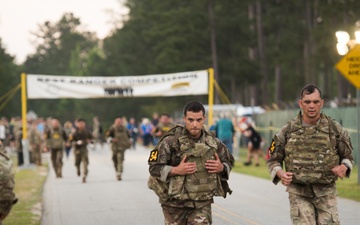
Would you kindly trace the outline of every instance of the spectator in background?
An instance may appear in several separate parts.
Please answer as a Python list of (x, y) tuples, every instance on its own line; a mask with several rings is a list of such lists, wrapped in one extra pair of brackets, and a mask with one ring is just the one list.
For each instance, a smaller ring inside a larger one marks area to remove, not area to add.
[(214, 117), (211, 125), (209, 128), (210, 132), (211, 130), (216, 136), (216, 126), (218, 119), (217, 117)]
[(9, 145), (11, 150), (18, 150), (16, 149), (15, 140), (15, 125), (16, 121), (15, 117), (12, 117), (9, 124), (9, 130), (8, 137)]
[(92, 134), (94, 139), (95, 148), (96, 150), (97, 143), (100, 143), (101, 149), (103, 146), (102, 136), (103, 134), (103, 129), (101, 124), (97, 116), (93, 117), (93, 130)]
[(266, 162), (266, 160), (262, 148), (262, 138), (260, 134), (254, 129), (252, 125), (249, 124), (247, 129), (244, 131), (244, 135), (248, 138), (247, 148), (248, 146), (247, 159), (245, 163), (244, 161), (244, 165), (247, 166), (251, 165), (252, 163), (251, 159), (252, 159), (253, 156), (255, 162), (255, 166), (259, 166), (259, 156), (265, 159)]
[(235, 132), (234, 126), (231, 120), (224, 114), (222, 114), (217, 122), (215, 127), (216, 137), (225, 144), (230, 153), (233, 154), (233, 140)]
[(153, 126), (156, 126), (158, 124), (159, 120), (159, 116), (157, 112), (154, 112), (152, 116), (152, 118), (151, 122)]
[(144, 118), (140, 127), (140, 131), (142, 136), (143, 141), (143, 145), (146, 147), (149, 147), (152, 143), (153, 145), (153, 138), (151, 133), (154, 128), (153, 124), (152, 124), (148, 118)]
[(20, 125), (19, 128), (15, 129), (15, 139), (14, 137), (15, 143), (15, 147), (17, 154), (18, 162), (18, 166), (22, 166), (24, 164), (23, 149), (22, 140), (23, 138), (22, 125)]
[[(69, 136), (70, 138), (70, 134), (72, 134), (76, 130), (73, 126), (72, 122), (70, 121), (66, 121), (64, 124), (64, 130), (68, 138)], [(72, 147), (70, 140), (68, 139), (65, 144), (65, 148), (66, 158), (68, 158)]]
[(6, 131), (5, 120), (6, 122), (5, 118), (1, 118), (0, 123), (0, 141), (3, 143), (5, 143), (6, 137)]
[(131, 117), (128, 124), (127, 123), (127, 128), (130, 134), (131, 138), (131, 148), (135, 150), (137, 141), (138, 134), (139, 130), (138, 131), (138, 126), (134, 117)]

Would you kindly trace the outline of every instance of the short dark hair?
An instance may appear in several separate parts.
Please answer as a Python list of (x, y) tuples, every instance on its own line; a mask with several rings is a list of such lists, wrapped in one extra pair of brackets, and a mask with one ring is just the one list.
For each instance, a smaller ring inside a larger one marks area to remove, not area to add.
[(308, 84), (304, 86), (301, 90), (300, 95), (300, 99), (301, 99), (305, 96), (303, 95), (308, 95), (314, 93), (316, 89), (317, 91), (318, 89), (320, 96), (321, 100), (322, 98), (322, 96), (320, 88), (315, 85), (311, 84)]
[(164, 116), (170, 118), (170, 114), (166, 113), (162, 113), (160, 116), (160, 117)]
[(185, 106), (183, 111), (183, 115), (186, 116), (186, 113), (189, 111), (194, 112), (196, 113), (202, 111), (203, 113), (203, 117), (205, 114), (205, 110), (204, 105), (199, 102), (195, 101), (192, 101), (188, 102)]
[(86, 119), (80, 118), (76, 121), (79, 122), (85, 122), (83, 123), (87, 122), (84, 120)]

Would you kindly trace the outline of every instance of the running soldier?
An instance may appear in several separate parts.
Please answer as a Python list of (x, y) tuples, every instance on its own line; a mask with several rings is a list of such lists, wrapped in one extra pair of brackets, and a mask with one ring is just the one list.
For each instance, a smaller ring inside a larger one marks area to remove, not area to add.
[(54, 117), (51, 121), (51, 126), (48, 130), (46, 134), (47, 143), (47, 147), (50, 151), (52, 164), (57, 178), (62, 178), (62, 170), (63, 162), (62, 162), (65, 143), (67, 140), (67, 136), (65, 132), (62, 128), (58, 119)]
[(77, 169), (77, 175), (80, 176), (81, 174), (80, 165), (83, 164), (83, 169), (82, 182), (85, 183), (89, 171), (88, 170), (89, 161), (87, 144), (92, 142), (93, 137), (91, 133), (86, 129), (86, 123), (84, 119), (78, 119), (76, 122), (76, 131), (72, 134), (70, 136), (69, 140), (73, 143), (74, 147), (75, 161), (75, 165)]
[(131, 147), (131, 143), (130, 136), (128, 129), (124, 126), (122, 118), (119, 117), (114, 120), (114, 124), (110, 127), (106, 133), (106, 136), (109, 137), (111, 142), (112, 158), (114, 165), (116, 173), (116, 176), (117, 180), (122, 180), (121, 176), (123, 171), (123, 163), (125, 154), (125, 150)]

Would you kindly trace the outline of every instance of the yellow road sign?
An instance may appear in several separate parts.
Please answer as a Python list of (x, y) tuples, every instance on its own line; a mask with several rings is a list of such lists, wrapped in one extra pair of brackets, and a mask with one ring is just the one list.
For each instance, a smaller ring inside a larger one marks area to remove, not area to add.
[(345, 55), (336, 65), (337, 70), (343, 74), (355, 87), (359, 89), (360, 87), (360, 44), (358, 44)]

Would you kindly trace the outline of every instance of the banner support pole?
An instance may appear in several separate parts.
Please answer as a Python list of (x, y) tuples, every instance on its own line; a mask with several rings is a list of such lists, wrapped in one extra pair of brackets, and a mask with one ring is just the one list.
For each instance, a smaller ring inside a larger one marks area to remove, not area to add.
[(27, 138), (27, 106), (26, 87), (26, 75), (27, 74), (23, 73), (21, 75), (21, 95), (22, 115), (22, 149), (24, 161), (24, 167), (26, 167), (30, 165), (29, 148), (29, 146)]
[(208, 111), (208, 126), (209, 128), (212, 124), (213, 118), (213, 113), (214, 95), (214, 70), (213, 68), (209, 68), (208, 70), (209, 76), (209, 86), (208, 103), (209, 108)]

